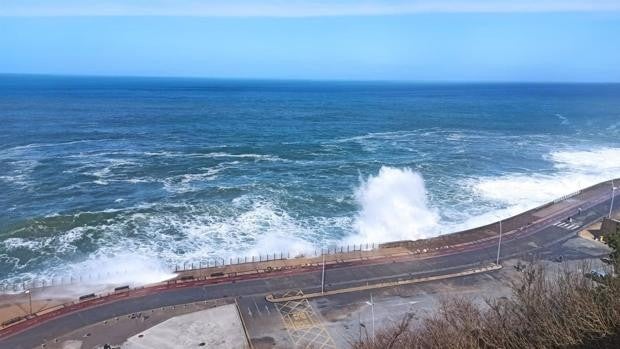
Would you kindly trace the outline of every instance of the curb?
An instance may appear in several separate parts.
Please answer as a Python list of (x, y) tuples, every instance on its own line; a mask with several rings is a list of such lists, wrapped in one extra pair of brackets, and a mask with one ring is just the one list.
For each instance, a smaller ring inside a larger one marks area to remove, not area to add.
[(332, 295), (348, 293), (381, 288), (412, 284), (427, 282), (477, 274), (503, 269), (501, 265), (492, 264), (486, 267), (465, 270), (460, 272), (435, 276), (425, 277), (399, 281), (381, 283), (369, 285), (346, 288), (328, 291), (322, 293), (318, 292), (311, 293), (299, 296), (281, 297), (276, 297), (272, 294), (266, 295), (266, 300), (272, 303), (277, 303), (291, 301), (296, 301), (306, 299), (323, 297)]

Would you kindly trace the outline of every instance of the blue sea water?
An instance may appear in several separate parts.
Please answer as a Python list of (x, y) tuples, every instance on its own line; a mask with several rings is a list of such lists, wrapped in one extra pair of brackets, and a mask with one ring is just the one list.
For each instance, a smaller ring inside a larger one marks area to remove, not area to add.
[(596, 182), (620, 176), (620, 84), (432, 84), (391, 82), (345, 82), (75, 77), (0, 75), (0, 278), (4, 282), (97, 272), (141, 274), (148, 281), (176, 264), (284, 251), (300, 253), (320, 245), (422, 238), (478, 225), (528, 208)]

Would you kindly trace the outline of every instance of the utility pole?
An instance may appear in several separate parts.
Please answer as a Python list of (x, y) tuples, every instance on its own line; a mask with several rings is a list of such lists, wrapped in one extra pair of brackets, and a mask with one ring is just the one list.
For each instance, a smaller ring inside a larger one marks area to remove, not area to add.
[(611, 201), (609, 213), (608, 218), (611, 219), (614, 202), (615, 194), (615, 190), (617, 189), (614, 185), (614, 181), (613, 179), (611, 180), (612, 188)]
[(498, 248), (497, 252), (496, 265), (499, 265), (499, 261), (501, 245), (502, 233), (502, 221), (500, 218), (499, 223), (499, 235)]

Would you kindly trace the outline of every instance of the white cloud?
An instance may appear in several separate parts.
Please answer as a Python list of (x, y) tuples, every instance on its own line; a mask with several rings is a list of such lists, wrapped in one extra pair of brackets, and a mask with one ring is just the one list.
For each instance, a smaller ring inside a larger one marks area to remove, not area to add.
[(620, 0), (395, 0), (391, 1), (371, 0), (360, 1), (348, 0), (270, 0), (263, 1), (239, 0), (116, 0), (103, 1), (81, 0), (0, 0), (0, 16), (202, 16), (225, 17), (299, 17), (388, 15), (423, 13), (482, 12), (581, 12), (604, 11), (620, 11)]

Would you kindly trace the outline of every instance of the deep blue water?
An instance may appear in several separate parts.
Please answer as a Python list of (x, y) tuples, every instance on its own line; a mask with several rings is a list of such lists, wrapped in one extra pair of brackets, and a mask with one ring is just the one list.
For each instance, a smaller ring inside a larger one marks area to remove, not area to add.
[(426, 84), (378, 82), (334, 82), (68, 77), (0, 75), (0, 280), (89, 272), (94, 268), (117, 271), (114, 260), (140, 267), (156, 263), (164, 269), (180, 262), (286, 250), (303, 251), (322, 243), (372, 242), (429, 236), (480, 224), (525, 209), (594, 182), (620, 176), (620, 84)]

